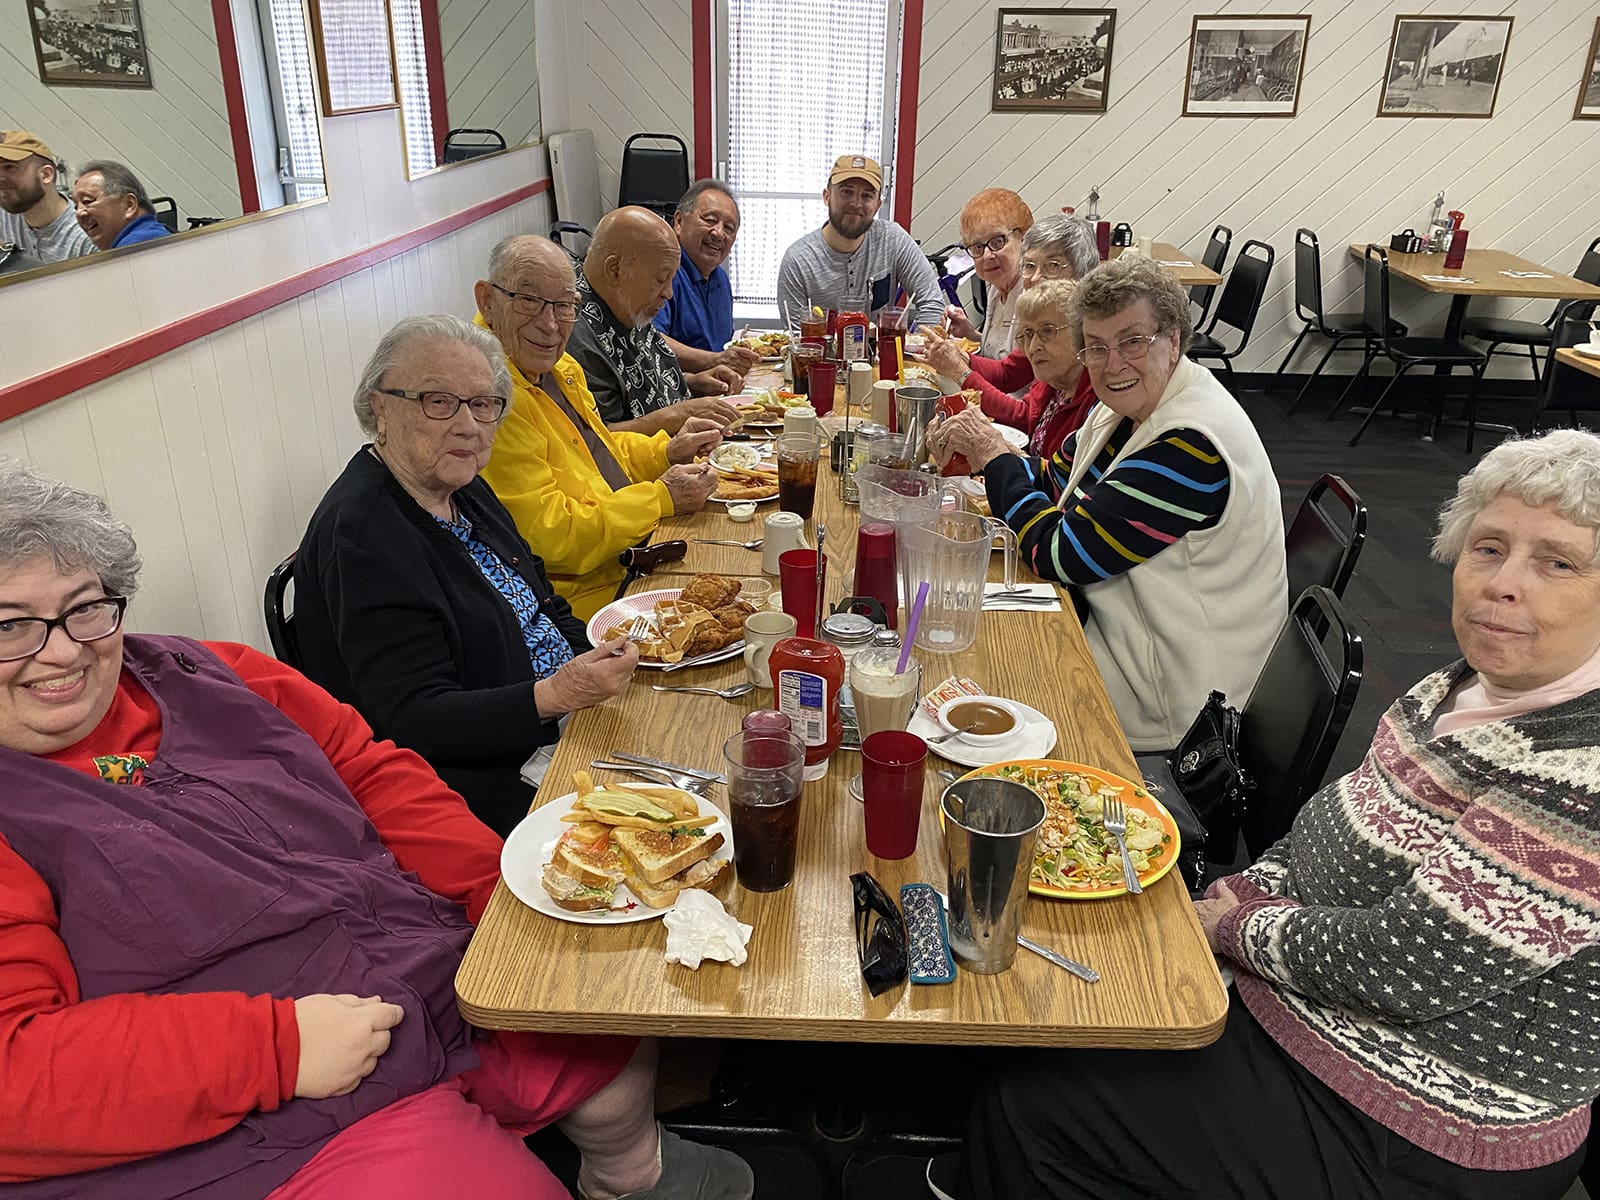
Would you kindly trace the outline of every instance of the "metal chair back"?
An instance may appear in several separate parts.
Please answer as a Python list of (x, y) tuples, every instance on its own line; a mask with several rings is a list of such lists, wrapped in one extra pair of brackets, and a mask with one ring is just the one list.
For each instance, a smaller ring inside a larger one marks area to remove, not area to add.
[(1363, 323), (1372, 337), (1387, 348), (1390, 325), (1390, 301), (1389, 297), (1390, 277), (1386, 250), (1375, 244), (1369, 244), (1365, 249), (1363, 261)]
[(1323, 330), (1322, 282), (1320, 262), (1320, 248), (1317, 236), (1312, 230), (1303, 227), (1296, 230), (1294, 258), (1294, 292), (1296, 316), (1319, 330)]
[(1599, 304), (1593, 301), (1580, 301), (1569, 304), (1553, 330), (1551, 342), (1546, 354), (1541, 391), (1535, 407), (1531, 430), (1538, 431), (1541, 417), (1550, 409), (1564, 410), (1573, 415), (1580, 411), (1600, 411), (1600, 383), (1594, 377), (1556, 362), (1556, 349), (1582, 344), (1588, 341), (1591, 320)]
[[(675, 205), (690, 185), (688, 150), (685, 141), (675, 134), (640, 133), (629, 136), (623, 147), (619, 185), (619, 206), (639, 205), (650, 209), (670, 222)], [(673, 143), (668, 146), (651, 146), (635, 144), (650, 140)]]
[(1239, 345), (1230, 353), (1237, 355), (1247, 345), (1263, 299), (1275, 257), (1275, 250), (1269, 244), (1253, 239), (1246, 242), (1236, 257), (1211, 320), (1205, 332), (1213, 335), (1218, 325), (1227, 325), (1241, 333)]
[(507, 141), (499, 131), (487, 128), (463, 128), (448, 129), (444, 143), (441, 158), (442, 164), (451, 164), (502, 151), (507, 149)]
[(266, 583), (264, 599), (264, 613), (268, 636), (275, 658), (298, 670), (302, 669), (302, 661), (297, 632), (294, 628), (292, 606), (285, 603), (292, 584), (297, 552), (293, 552), (272, 570)]
[[(1339, 597), (1343, 595), (1366, 537), (1368, 510), (1353, 489), (1339, 476), (1324, 473), (1309, 489), (1286, 533), (1286, 556), (1290, 597), (1297, 597), (1313, 586), (1325, 587)], [(1324, 504), (1330, 496), (1335, 504)]]
[(151, 207), (153, 215), (171, 234), (176, 234), (178, 230), (178, 207), (174, 198), (167, 196), (158, 196), (151, 199)]
[[(1233, 234), (1231, 229), (1219, 224), (1213, 231), (1201, 261), (1202, 265), (1220, 275), (1230, 246)], [(1200, 307), (1200, 315), (1195, 323), (1197, 327), (1206, 318), (1216, 285), (1206, 284), (1196, 284), (1189, 288), (1189, 299)]]

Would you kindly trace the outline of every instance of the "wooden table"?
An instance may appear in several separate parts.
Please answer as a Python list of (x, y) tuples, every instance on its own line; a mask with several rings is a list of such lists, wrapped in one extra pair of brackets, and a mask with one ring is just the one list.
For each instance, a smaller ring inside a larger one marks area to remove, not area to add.
[[(1081, 903), (1030, 898), (1023, 916), (1024, 933), (1100, 970), (1103, 981), (1089, 986), (1024, 950), (1009, 971), (993, 977), (966, 973), (947, 986), (902, 986), (873, 999), (858, 975), (849, 874), (867, 868), (895, 895), (903, 882), (945, 880), (942, 842), (935, 815), (940, 784), (930, 764), (917, 854), (903, 863), (875, 859), (865, 851), (861, 808), (844, 790), (860, 756), (841, 750), (826, 777), (805, 787), (796, 881), (787, 890), (763, 896), (729, 884), (721, 894), (731, 913), (755, 928), (743, 967), (707, 962), (697, 972), (665, 963), (662, 922), (599, 927), (556, 921), (520, 904), (500, 883), (472, 941), (456, 979), (460, 1009), (480, 1027), (616, 1034), (874, 1042), (1189, 1048), (1213, 1042), (1225, 1023), (1226, 995), (1176, 870), (1139, 896)], [(1061, 613), (997, 612), (983, 614), (977, 645), (958, 656), (921, 655), (928, 686), (956, 671), (1043, 711), (1055, 720), (1061, 737), (1053, 754), (1132, 776), (1136, 767), (1068, 602)], [(571, 772), (611, 749), (628, 749), (704, 769), (721, 770), (720, 747), (748, 710), (771, 706), (772, 692), (762, 689), (737, 702), (649, 691), (658, 673), (643, 670), (622, 698), (575, 715), (560, 742), (539, 801), (566, 795)], [(837, 479), (824, 465), (818, 481), (818, 512), (828, 528), (829, 592), (837, 600), (842, 574), (852, 567), (858, 510), (838, 500)], [(691, 543), (686, 560), (639, 583), (642, 590), (681, 585), (684, 575), (701, 571), (760, 576), (760, 552)], [(755, 537), (772, 505), (761, 506), (757, 524), (734, 524), (720, 511), (664, 522), (657, 537)], [(726, 686), (746, 677), (737, 661), (675, 673), (669, 681)], [(711, 802), (726, 808), (720, 787)]]
[[(1153, 245), (1153, 258), (1159, 263), (1185, 287), (1197, 285), (1216, 285), (1222, 282), (1222, 276), (1201, 263), (1173, 245), (1156, 241)], [(1120, 257), (1128, 247), (1112, 247), (1110, 251), (1111, 260)], [(1166, 265), (1183, 261), (1187, 266)]]
[(1593, 376), (1600, 377), (1600, 358), (1582, 354), (1573, 349), (1566, 347), (1557, 348), (1556, 355), (1557, 362)]

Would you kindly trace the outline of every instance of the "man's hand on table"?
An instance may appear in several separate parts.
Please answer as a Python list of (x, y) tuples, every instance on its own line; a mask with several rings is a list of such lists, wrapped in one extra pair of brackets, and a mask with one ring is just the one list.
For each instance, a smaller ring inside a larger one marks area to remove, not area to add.
[(719, 364), (707, 370), (686, 375), (686, 381), (692, 393), (698, 396), (717, 396), (736, 393), (743, 389), (744, 375), (729, 364)]
[(535, 707), (541, 717), (549, 719), (601, 703), (621, 693), (631, 680), (639, 660), (638, 646), (627, 638), (619, 637), (572, 658), (551, 675), (534, 682)]
[(723, 427), (726, 422), (720, 422), (714, 418), (701, 416), (690, 416), (666, 445), (666, 457), (670, 464), (688, 464), (698, 457), (708, 454), (721, 444)]
[(754, 350), (747, 346), (736, 344), (718, 353), (712, 369), (718, 366), (726, 366), (738, 374), (741, 388), (744, 376), (759, 362), (759, 356)]

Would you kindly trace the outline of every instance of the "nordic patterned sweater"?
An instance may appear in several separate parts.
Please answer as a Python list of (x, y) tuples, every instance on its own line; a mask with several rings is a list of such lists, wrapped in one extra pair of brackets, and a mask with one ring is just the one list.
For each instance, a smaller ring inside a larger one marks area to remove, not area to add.
[(1296, 818), (1291, 832), (1247, 871), (1224, 881), (1242, 901), (1217, 926), (1218, 946), (1241, 966), (1237, 989), (1249, 1011), (1282, 1048), (1349, 1103), (1409, 1141), (1460, 1166), (1488, 1170), (1521, 1170), (1559, 1161), (1583, 1144), (1600, 1076), (1600, 690), (1538, 711), (1433, 738), (1436, 711), (1470, 668), (1460, 662), (1422, 680), (1384, 715), (1362, 766), (1319, 791)]

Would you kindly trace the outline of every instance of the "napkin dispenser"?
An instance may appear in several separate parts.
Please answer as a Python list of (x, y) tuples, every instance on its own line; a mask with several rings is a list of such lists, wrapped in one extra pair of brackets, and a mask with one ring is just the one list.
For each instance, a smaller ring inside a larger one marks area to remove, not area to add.
[(1111, 246), (1128, 247), (1134, 245), (1135, 240), (1133, 228), (1127, 223), (1119, 223), (1112, 229)]
[(1417, 235), (1413, 228), (1408, 228), (1390, 238), (1389, 247), (1391, 251), (1403, 253), (1420, 253), (1426, 248), (1424, 239)]

